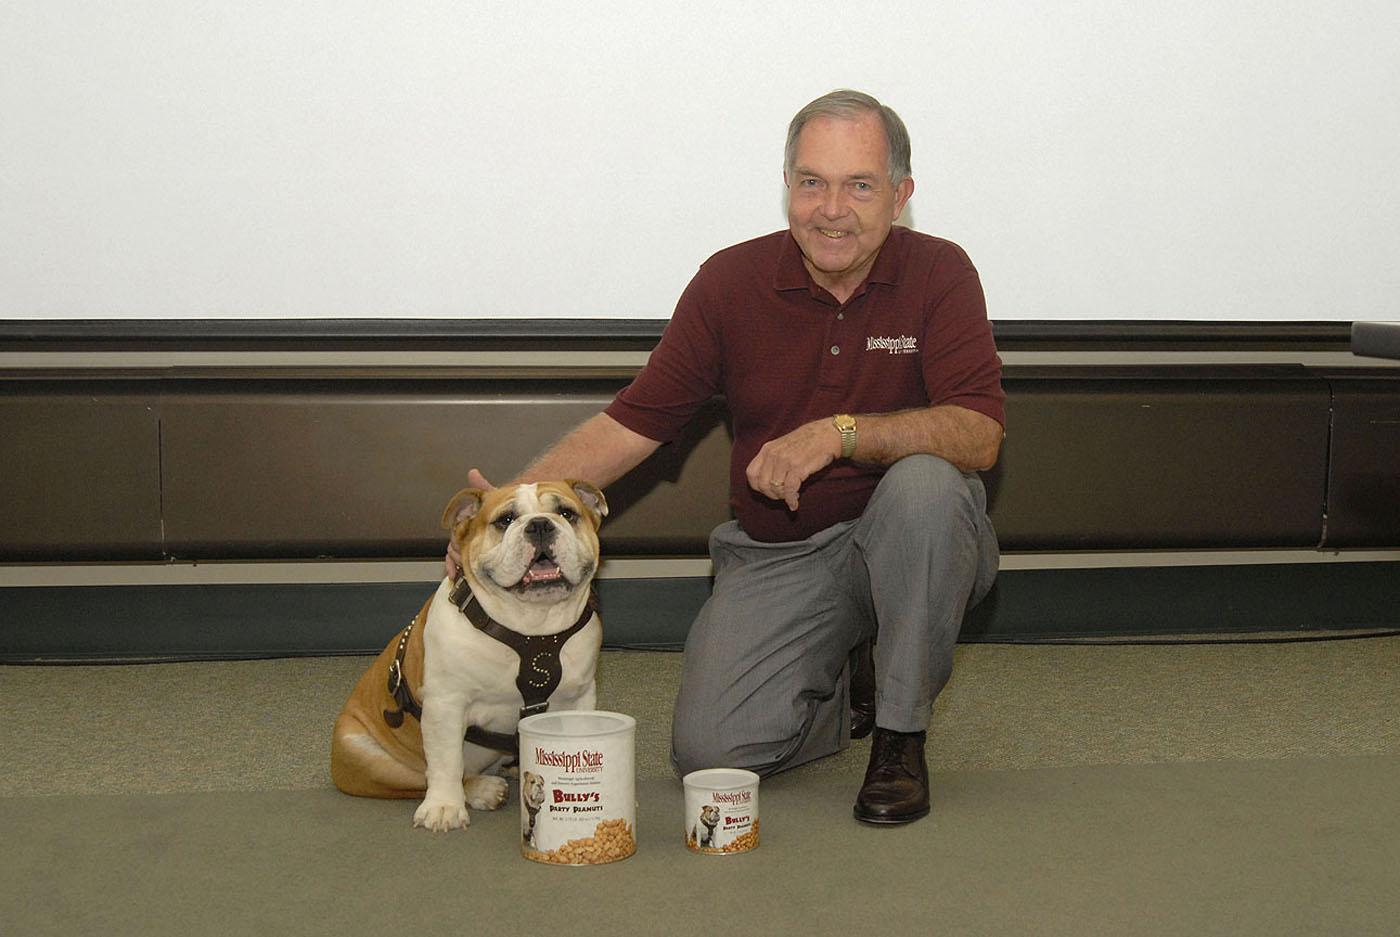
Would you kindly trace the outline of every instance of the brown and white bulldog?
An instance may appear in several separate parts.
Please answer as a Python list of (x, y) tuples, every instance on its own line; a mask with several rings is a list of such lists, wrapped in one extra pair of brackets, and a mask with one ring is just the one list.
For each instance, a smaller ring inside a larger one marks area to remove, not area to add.
[(509, 749), (526, 694), (546, 692), (549, 709), (592, 709), (595, 705), (595, 673), (603, 629), (590, 596), (599, 556), (597, 529), (608, 509), (601, 491), (589, 483), (570, 480), (508, 486), (487, 492), (469, 487), (451, 498), (442, 519), (461, 555), (463, 579), (443, 582), (406, 630), (397, 634), (357, 683), (334, 726), (331, 759), (332, 779), (347, 794), (392, 798), (424, 797), (414, 816), (414, 826), (437, 831), (468, 826), (468, 808), (496, 809), (506, 801), (508, 782), (497, 774), (514, 756)]

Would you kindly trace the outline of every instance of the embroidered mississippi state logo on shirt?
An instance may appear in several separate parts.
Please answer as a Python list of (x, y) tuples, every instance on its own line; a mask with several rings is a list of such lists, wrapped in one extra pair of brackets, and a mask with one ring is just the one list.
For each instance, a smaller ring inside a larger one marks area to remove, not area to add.
[(875, 336), (868, 336), (867, 341), (866, 351), (873, 351), (882, 350), (894, 355), (903, 354), (916, 354), (918, 350), (916, 337), (902, 335), (897, 337)]

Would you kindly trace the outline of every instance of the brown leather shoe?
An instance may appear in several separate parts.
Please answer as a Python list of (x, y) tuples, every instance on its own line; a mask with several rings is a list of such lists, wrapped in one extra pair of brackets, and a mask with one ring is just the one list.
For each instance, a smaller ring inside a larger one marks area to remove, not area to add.
[(875, 726), (876, 714), (876, 686), (873, 655), (873, 641), (867, 640), (858, 645), (852, 653), (852, 662), (850, 679), (851, 739), (861, 739), (869, 735)]
[(900, 733), (877, 727), (874, 731), (869, 764), (863, 784), (854, 806), (855, 819), (868, 823), (891, 825), (908, 823), (926, 816), (930, 811), (928, 771), (925, 759), (926, 732)]

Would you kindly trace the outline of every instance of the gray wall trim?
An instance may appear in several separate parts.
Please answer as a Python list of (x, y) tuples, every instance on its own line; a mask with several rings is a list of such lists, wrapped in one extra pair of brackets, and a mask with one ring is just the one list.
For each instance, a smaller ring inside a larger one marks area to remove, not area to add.
[[(0, 566), (0, 589), (126, 586), (318, 585), (328, 584), (356, 585), (414, 583), (429, 587), (442, 575), (442, 563), (436, 560), (268, 562), (11, 564)], [(1166, 551), (1057, 553), (1006, 553), (1001, 558), (1002, 571), (1113, 569), (1169, 567), (1295, 566), (1400, 563), (1400, 549), (1345, 551), (1276, 550)], [(604, 558), (598, 577), (602, 581), (701, 579), (711, 576), (710, 560), (700, 557)]]
[[(0, 588), (0, 662), (23, 663), (246, 658), (378, 653), (432, 593), (431, 584), (413, 583), (265, 584)], [(1393, 563), (1344, 563), (1019, 570), (1004, 570), (990, 596), (968, 614), (960, 638), (964, 642), (1124, 639), (1183, 635), (1242, 636), (1284, 632), (1300, 637), (1400, 629), (1400, 605), (1393, 601), (1397, 570)], [(607, 646), (678, 649), (709, 592), (708, 578), (606, 579), (598, 583)]]

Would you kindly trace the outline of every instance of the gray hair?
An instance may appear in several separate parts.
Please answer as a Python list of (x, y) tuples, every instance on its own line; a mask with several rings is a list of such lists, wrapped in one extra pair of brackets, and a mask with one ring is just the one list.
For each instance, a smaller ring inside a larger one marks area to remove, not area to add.
[(847, 120), (857, 119), (874, 112), (880, 117), (885, 132), (889, 154), (889, 174), (891, 185), (896, 185), (912, 175), (910, 161), (911, 147), (908, 132), (900, 117), (892, 110), (870, 95), (852, 90), (840, 89), (819, 97), (800, 110), (789, 125), (785, 154), (785, 169), (790, 175), (794, 169), (797, 139), (804, 126), (813, 118), (822, 117)]

